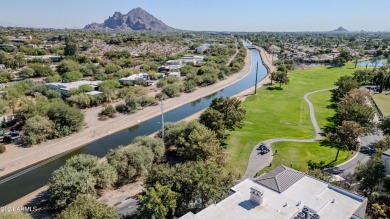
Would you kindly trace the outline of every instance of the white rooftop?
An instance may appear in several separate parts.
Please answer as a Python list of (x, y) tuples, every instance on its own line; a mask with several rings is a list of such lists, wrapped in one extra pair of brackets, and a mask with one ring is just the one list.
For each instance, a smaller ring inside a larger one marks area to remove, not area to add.
[[(336, 219), (363, 218), (367, 203), (367, 199), (336, 187), (330, 185), (324, 182), (311, 177), (305, 174), (301, 176), (295, 172), (291, 171), (281, 171), (270, 178), (277, 176), (281, 173), (285, 179), (276, 179), (276, 185), (280, 183), (288, 186), (288, 188), (282, 188), (278, 186), (272, 188), (262, 185), (261, 180), (258, 182), (248, 179), (243, 181), (231, 188), (234, 193), (217, 204), (212, 205), (196, 214), (189, 213), (180, 218), (185, 219), (219, 219), (237, 218), (256, 219), (260, 218), (271, 219), (293, 219), (304, 208), (308, 208), (310, 212), (318, 214), (321, 219)], [(257, 204), (251, 200), (250, 187), (260, 188), (263, 192), (263, 200), (260, 205)], [(290, 176), (295, 174), (296, 176), (292, 183), (287, 180)], [(268, 180), (266, 185), (270, 185)], [(282, 167), (287, 170), (290, 168)]]
[(94, 81), (80, 80), (82, 81), (70, 82), (66, 83), (56, 82), (50, 83), (46, 83), (46, 85), (53, 89), (69, 90), (75, 88), (77, 88), (83, 85), (98, 86), (103, 81)]
[(101, 94), (104, 92), (98, 91), (89, 91), (91, 92), (87, 92), (84, 94), (92, 96)]
[(118, 80), (120, 81), (133, 81), (139, 79), (144, 79), (148, 77), (150, 75), (147, 73), (141, 73), (137, 74), (134, 74), (127, 77), (125, 77)]

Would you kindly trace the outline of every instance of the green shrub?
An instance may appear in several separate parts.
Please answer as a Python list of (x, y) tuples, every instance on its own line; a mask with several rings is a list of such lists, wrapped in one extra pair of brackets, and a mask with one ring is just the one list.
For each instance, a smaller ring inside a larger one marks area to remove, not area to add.
[(180, 96), (180, 86), (176, 84), (169, 84), (165, 86), (164, 87), (161, 92), (170, 98), (176, 97)]
[(98, 202), (95, 198), (82, 194), (77, 196), (73, 202), (63, 211), (59, 214), (58, 218), (61, 219), (87, 218), (111, 218), (109, 219), (122, 218), (118, 214), (113, 207), (109, 206), (106, 204)]
[(138, 101), (141, 106), (144, 107), (157, 105), (158, 103), (157, 99), (153, 97), (146, 96), (142, 96), (138, 99), (140, 100)]
[(117, 110), (111, 105), (109, 105), (104, 108), (102, 110), (99, 114), (99, 117), (103, 116), (107, 116), (111, 118), (115, 117), (115, 115), (117, 112)]

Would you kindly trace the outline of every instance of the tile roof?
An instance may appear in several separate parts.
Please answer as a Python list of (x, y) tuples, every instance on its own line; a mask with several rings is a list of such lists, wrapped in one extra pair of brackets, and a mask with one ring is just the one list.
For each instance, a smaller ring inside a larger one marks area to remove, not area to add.
[(282, 165), (267, 173), (261, 176), (254, 180), (256, 182), (277, 192), (280, 193), (284, 191), (297, 182), (302, 178), (306, 175), (305, 174), (301, 172), (295, 170)]

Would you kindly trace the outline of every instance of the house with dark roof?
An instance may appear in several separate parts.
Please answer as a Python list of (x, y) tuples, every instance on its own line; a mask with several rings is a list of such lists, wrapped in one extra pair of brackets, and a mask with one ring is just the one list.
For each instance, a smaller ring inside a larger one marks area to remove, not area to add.
[(256, 179), (255, 182), (256, 182), (268, 188), (280, 193), (291, 187), (294, 184), (306, 175), (306, 174), (287, 167), (281, 165), (272, 171), (267, 174), (265, 174)]
[(201, 211), (195, 214), (190, 212), (180, 218), (182, 219), (217, 219), (240, 218), (253, 219), (257, 218), (274, 219), (364, 219), (367, 203), (367, 198), (360, 196), (312, 177), (302, 172), (281, 165), (270, 172), (263, 175), (253, 180), (249, 179), (244, 180), (233, 187), (229, 191), (229, 196), (220, 202), (212, 205)]

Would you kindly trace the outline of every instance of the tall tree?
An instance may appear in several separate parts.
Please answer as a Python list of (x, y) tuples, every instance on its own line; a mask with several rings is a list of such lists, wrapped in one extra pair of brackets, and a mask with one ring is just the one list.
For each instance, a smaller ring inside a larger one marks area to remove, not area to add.
[(224, 97), (214, 98), (210, 106), (210, 108), (214, 109), (223, 114), (223, 116), (224, 126), (229, 130), (235, 130), (235, 128), (242, 128), (244, 124), (243, 121), (246, 112), (244, 108), (240, 105), (241, 101), (236, 98)]
[(187, 136), (183, 137), (179, 137), (177, 141), (176, 140), (177, 151), (179, 155), (183, 160), (187, 161), (191, 160), (192, 161), (205, 161), (209, 159), (213, 159), (217, 162), (221, 162), (224, 160), (219, 156), (221, 151), (220, 142), (217, 138), (215, 133), (204, 126), (199, 126), (199, 128), (194, 130)]
[(343, 121), (354, 121), (360, 124), (361, 126), (366, 127), (371, 127), (372, 123), (372, 120), (374, 116), (374, 111), (372, 107), (366, 104), (361, 104), (357, 102), (342, 102), (338, 104), (335, 114), (333, 118), (336, 125), (341, 125)]
[(381, 130), (382, 130), (384, 134), (389, 135), (390, 135), (390, 118), (384, 118), (386, 119), (382, 120), (379, 126)]
[(65, 39), (65, 43), (64, 54), (66, 56), (72, 56), (77, 54), (79, 50), (79, 45), (76, 39), (71, 36), (67, 36)]
[(353, 121), (343, 121), (341, 126), (338, 126), (335, 133), (330, 133), (327, 135), (327, 139), (330, 143), (338, 148), (338, 149), (335, 160), (339, 159), (338, 158), (339, 153), (340, 149), (349, 150), (358, 150), (359, 145), (359, 141), (357, 140), (360, 135), (362, 131), (361, 126), (357, 123)]
[(356, 70), (353, 74), (353, 79), (354, 79), (358, 82), (364, 85), (365, 85), (372, 81), (373, 73), (371, 71), (363, 70)]
[(73, 60), (71, 60), (65, 59), (61, 61), (59, 65), (58, 64), (56, 69), (59, 74), (64, 74), (68, 72), (76, 71), (80, 71), (81, 67), (79, 63)]
[(340, 66), (338, 67), (344, 66), (345, 63), (352, 60), (353, 58), (349, 52), (344, 50), (340, 52), (339, 56), (334, 59), (333, 62), (336, 66)]
[(171, 190), (171, 185), (167, 185), (163, 186), (157, 182), (156, 184), (150, 187), (143, 193), (137, 196), (138, 201), (139, 199), (140, 205), (137, 211), (136, 216), (140, 218), (155, 219), (174, 218), (175, 209), (177, 204), (177, 200), (178, 194)]
[[(153, 168), (146, 181), (148, 186), (152, 186), (158, 183), (162, 185), (172, 185), (171, 190), (178, 194), (177, 201), (177, 206), (175, 211), (176, 216), (181, 216), (191, 210), (199, 210), (207, 206), (208, 204), (217, 202), (225, 198), (227, 189), (231, 186), (233, 178), (230, 174), (228, 174), (217, 164), (213, 162), (188, 162), (176, 165), (172, 167), (165, 165), (158, 165)], [(194, 209), (192, 203), (200, 203), (201, 207), (200, 209)]]
[(224, 139), (225, 137), (225, 132), (224, 115), (220, 112), (212, 108), (208, 108), (200, 115), (199, 122), (209, 128), (209, 129), (214, 131), (219, 139)]
[[(169, 122), (165, 123), (165, 130), (164, 141), (166, 146), (170, 146), (178, 144), (176, 142), (180, 137), (184, 138), (188, 138), (189, 134), (194, 130), (197, 129), (201, 129), (202, 124), (198, 123), (200, 122), (193, 121), (189, 122), (181, 121), (180, 122), (172, 123)], [(156, 135), (161, 139), (162, 135), (161, 131)]]
[(126, 147), (120, 147), (114, 150), (110, 150), (106, 157), (109, 164), (113, 166), (116, 170), (119, 178), (119, 182), (122, 183), (130, 182), (141, 176), (146, 176), (151, 169), (154, 157), (152, 150), (144, 146), (136, 147), (134, 145), (130, 145)]
[(80, 109), (66, 105), (63, 101), (57, 101), (51, 103), (49, 109), (48, 107), (47, 114), (48, 118), (54, 122), (55, 126), (54, 131), (54, 135), (55, 137), (59, 137), (66, 136), (81, 129), (84, 119), (84, 117)]
[[(7, 211), (2, 209), (0, 212), (0, 218), (3, 219), (33, 219), (30, 214), (26, 213), (27, 212), (17, 211)], [(5, 207), (4, 209), (6, 209)]]
[(139, 136), (135, 138), (134, 139), (132, 142), (134, 145), (143, 146), (147, 148), (151, 149), (154, 154), (155, 159), (156, 161), (161, 159), (164, 156), (165, 152), (165, 148), (163, 143), (161, 139), (159, 138), (155, 138), (147, 136)]
[(379, 158), (375, 157), (374, 157), (365, 164), (360, 164), (362, 165), (357, 166), (355, 173), (357, 178), (360, 182), (360, 190), (365, 191), (366, 191), (369, 196), (379, 184), (385, 177), (385, 170), (384, 161)]
[(48, 117), (43, 117), (39, 115), (37, 115), (28, 119), (27, 119), (25, 124), (23, 127), (23, 135), (21, 136), (21, 140), (23, 144), (29, 146), (33, 145), (38, 144), (47, 140), (48, 139), (52, 138), (53, 134), (54, 123), (47, 118)]
[(345, 104), (352, 103), (356, 103), (360, 104), (365, 105), (368, 103), (369, 103), (370, 94), (368, 91), (360, 89), (354, 89), (345, 94), (341, 100), (341, 103)]
[(95, 184), (96, 186), (96, 180), (89, 172), (85, 171), (78, 171), (72, 167), (64, 166), (57, 170), (54, 171), (49, 181), (49, 197), (50, 205), (55, 209), (63, 209), (67, 207), (79, 194), (86, 194), (88, 190), (88, 195), (95, 195), (96, 193)]
[(275, 82), (279, 83), (279, 84), (281, 88), (282, 84), (287, 84), (289, 83), (289, 79), (288, 74), (286, 71), (275, 71), (277, 72), (272, 72), (271, 75), (271, 80), (275, 81)]
[(78, 195), (72, 203), (64, 210), (59, 214), (58, 218), (61, 219), (91, 218), (108, 219), (117, 219), (121, 218), (119, 214), (115, 211), (115, 209), (105, 204), (98, 202), (95, 198), (85, 195)]
[(99, 162), (98, 158), (94, 156), (85, 154), (81, 154), (73, 157), (66, 161), (66, 166), (71, 167), (78, 171), (87, 171), (91, 173), (92, 175), (96, 177), (96, 184), (97, 188), (101, 189), (104, 188), (111, 188), (116, 181), (117, 179), (117, 175), (115, 172), (114, 168), (109, 165), (105, 162)]
[(381, 93), (385, 90), (386, 90), (390, 89), (390, 67), (386, 66), (384, 66), (380, 68), (378, 69), (380, 70), (374, 71), (373, 81), (379, 88), (379, 93)]
[(80, 194), (87, 194), (94, 196), (98, 190), (111, 187), (115, 182), (117, 178), (117, 175), (114, 169), (106, 163), (99, 163), (97, 157), (90, 155), (81, 154), (71, 158), (62, 167), (55, 171), (53, 173), (49, 181), (49, 199), (53, 207), (57, 209), (62, 209), (66, 207)]
[(360, 84), (351, 76), (342, 76), (333, 84), (337, 86), (337, 88), (332, 90), (331, 89), (332, 96), (332, 100), (333, 102), (337, 102), (346, 94), (350, 91), (352, 90), (360, 87)]

